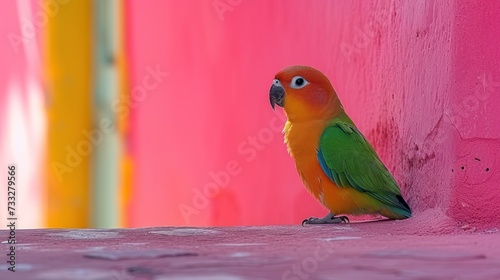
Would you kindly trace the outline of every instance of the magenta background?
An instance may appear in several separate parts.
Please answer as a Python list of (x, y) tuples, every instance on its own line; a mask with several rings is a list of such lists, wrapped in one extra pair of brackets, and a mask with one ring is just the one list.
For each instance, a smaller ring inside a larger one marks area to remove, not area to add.
[[(372, 143), (399, 183), (404, 194), (417, 216), (427, 211), (428, 215), (437, 218), (447, 215), (462, 223), (485, 227), (499, 223), (500, 181), (497, 159), (500, 151), (500, 50), (500, 1), (484, 1), (480, 4), (469, 1), (231, 1), (238, 4), (220, 18), (212, 5), (213, 1), (152, 1), (128, 0), (131, 31), (127, 48), (132, 59), (131, 85), (140, 83), (147, 66), (158, 65), (170, 74), (133, 112), (131, 145), (136, 161), (135, 186), (130, 207), (130, 226), (163, 225), (233, 225), (298, 223), (302, 218), (326, 213), (306, 192), (298, 177), (279, 132), (269, 135), (271, 124), (282, 112), (273, 113), (268, 103), (268, 89), (275, 73), (288, 65), (305, 64), (318, 68), (329, 77), (349, 114)], [(212, 180), (208, 172), (223, 170), (232, 159), (241, 165), (241, 173), (231, 177), (229, 184), (187, 221), (179, 212), (180, 204), (193, 205), (194, 189), (201, 189)], [(251, 161), (237, 147), (259, 133), (266, 143)]]
[[(480, 1), (354, 1), (244, 0), (152, 1), (126, 0), (127, 61), (131, 87), (141, 85), (149, 67), (169, 72), (169, 76), (131, 109), (130, 122), (131, 132), (127, 140), (134, 159), (133, 192), (126, 210), (127, 226), (295, 224), (306, 217), (323, 215), (326, 211), (308, 194), (300, 181), (277, 128), (283, 124), (282, 109), (272, 112), (268, 100), (268, 90), (275, 73), (288, 65), (305, 64), (318, 68), (329, 77), (349, 114), (372, 143), (399, 183), (404, 194), (415, 213), (413, 221), (422, 222), (439, 219), (466, 227), (500, 227), (500, 66), (500, 2), (494, 0)], [(25, 189), (20, 198), (31, 208), (23, 208), (26, 225), (43, 226), (44, 193), (39, 178), (43, 178), (46, 97), (44, 93), (39, 38), (43, 33), (43, 27), (15, 54), (7, 36), (10, 31), (21, 35), (18, 6), (7, 0), (1, 9), (0, 72), (0, 133), (10, 137), (0, 137), (0, 163), (16, 162), (23, 167)], [(238, 162), (240, 173), (230, 177), (229, 183), (187, 220), (181, 214), (179, 206), (192, 206), (196, 191), (213, 182), (209, 172), (220, 172), (233, 162)], [(235, 4), (220, 17), (214, 8), (213, 3), (230, 3)], [(27, 1), (33, 9), (20, 13), (33, 14), (39, 6), (36, 1)], [(252, 138), (259, 139), (259, 149), (250, 147)]]

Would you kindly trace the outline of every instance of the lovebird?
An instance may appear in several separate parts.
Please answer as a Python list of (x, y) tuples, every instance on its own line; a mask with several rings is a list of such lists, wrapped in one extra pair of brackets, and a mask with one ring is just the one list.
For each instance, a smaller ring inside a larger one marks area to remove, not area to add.
[(287, 118), (283, 131), (284, 139), (289, 153), (294, 160), (299, 175), (307, 189), (316, 199), (331, 212), (322, 218), (312, 217), (304, 220), (302, 224), (325, 224), (349, 222), (347, 216), (336, 216), (342, 214), (358, 215), (363, 214), (379, 214), (390, 219), (405, 219), (411, 217), (411, 209), (402, 196), (398, 184), (376, 153), (374, 149), (347, 114), (328, 78), (318, 70), (307, 66), (291, 66), (277, 73), (272, 83), (269, 94), (271, 106), (275, 110), (275, 105), (283, 107)]

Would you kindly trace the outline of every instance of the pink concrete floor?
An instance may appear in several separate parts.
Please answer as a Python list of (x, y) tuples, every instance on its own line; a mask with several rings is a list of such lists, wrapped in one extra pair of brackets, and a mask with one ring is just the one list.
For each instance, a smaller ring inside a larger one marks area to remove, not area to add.
[[(481, 231), (468, 227), (453, 227), (446, 221), (432, 218), (432, 214), (404, 221), (386, 221), (317, 226), (270, 226), (197, 228), (177, 227), (166, 227), (127, 229), (65, 229), (17, 230), (16, 235), (16, 273), (10, 272), (6, 263), (9, 244), (2, 243), (2, 263), (0, 267), (0, 279), (44, 279), (57, 280), (88, 279), (97, 280), (168, 279), (181, 280), (194, 279), (233, 280), (256, 279), (284, 279), (293, 280), (316, 279), (500, 279), (500, 234), (496, 228)], [(1, 236), (8, 237), (8, 231), (0, 231)]]

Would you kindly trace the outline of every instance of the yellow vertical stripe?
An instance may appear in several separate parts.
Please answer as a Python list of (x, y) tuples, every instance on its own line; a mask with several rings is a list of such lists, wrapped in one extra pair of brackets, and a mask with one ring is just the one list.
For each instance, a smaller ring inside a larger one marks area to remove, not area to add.
[(91, 72), (91, 1), (85, 0), (72, 0), (59, 5), (58, 13), (48, 19), (45, 41), (47, 75), (46, 79), (48, 122), (48, 158), (47, 223), (47, 227), (87, 227), (89, 220), (88, 214), (90, 169), (89, 162), (93, 147), (86, 135), (92, 130), (91, 117), (91, 97), (90, 92)]
[[(129, 122), (130, 118), (130, 114), (124, 115), (117, 115), (119, 131), (123, 143), (123, 147), (120, 162), (120, 186), (119, 190), (120, 204), (119, 218), (121, 227), (130, 225), (126, 218), (128, 213), (127, 211), (131, 196), (133, 173), (133, 160), (130, 153), (129, 141), (128, 141), (130, 130)], [(125, 50), (126, 22), (126, 5), (124, 1), (119, 1), (118, 26), (119, 34), (118, 38), (119, 51), (118, 49), (117, 61), (120, 80), (119, 85), (119, 95), (120, 100), (129, 100), (130, 96), (129, 83), (127, 68), (127, 59)]]

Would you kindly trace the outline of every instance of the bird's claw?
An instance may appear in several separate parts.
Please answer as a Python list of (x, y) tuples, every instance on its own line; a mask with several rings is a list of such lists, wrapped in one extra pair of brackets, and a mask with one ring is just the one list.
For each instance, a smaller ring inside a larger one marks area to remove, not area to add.
[(339, 219), (344, 223), (350, 223), (350, 221), (348, 217), (346, 216), (337, 216), (339, 217), (334, 217)]
[(350, 222), (348, 217), (346, 216), (335, 216), (331, 213), (322, 218), (319, 218), (311, 217), (302, 221), (302, 227), (306, 224), (333, 224), (344, 223), (348, 223)]

